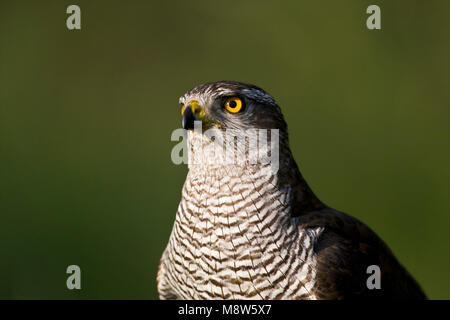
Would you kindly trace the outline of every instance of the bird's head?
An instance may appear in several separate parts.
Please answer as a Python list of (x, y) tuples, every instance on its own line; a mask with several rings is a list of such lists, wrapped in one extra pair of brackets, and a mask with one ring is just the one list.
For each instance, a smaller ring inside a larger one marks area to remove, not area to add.
[(268, 167), (275, 173), (278, 169), (279, 161), (290, 157), (287, 134), (287, 126), (279, 107), (273, 98), (261, 88), (251, 85), (233, 81), (220, 81), (200, 85), (190, 90), (180, 98), (182, 121), (182, 127), (188, 131), (189, 154), (189, 164), (200, 164), (196, 168), (204, 166), (210, 169), (214, 167), (223, 167), (230, 163), (234, 168), (249, 169), (249, 164), (262, 165)]
[(181, 106), (182, 122), (182, 128), (189, 130), (194, 129), (194, 121), (201, 121), (203, 130), (207, 130), (211, 128), (224, 129), (236, 129), (240, 130), (255, 129), (279, 129), (282, 134), (286, 131), (286, 124), (282, 115), (280, 108), (272, 97), (262, 89), (253, 85), (232, 81), (220, 81), (200, 85), (190, 90), (181, 97), (179, 101)]

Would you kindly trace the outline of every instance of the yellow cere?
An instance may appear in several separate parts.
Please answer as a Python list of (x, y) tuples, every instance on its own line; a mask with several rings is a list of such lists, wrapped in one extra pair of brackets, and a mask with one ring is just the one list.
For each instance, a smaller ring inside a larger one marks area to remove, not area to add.
[(203, 126), (206, 130), (207, 129), (214, 125), (215, 126), (221, 126), (221, 124), (213, 121), (209, 119), (208, 118), (204, 109), (200, 106), (196, 100), (192, 100), (188, 102), (190, 103), (183, 104), (181, 108), (181, 115), (183, 115), (186, 108), (186, 107), (190, 107), (193, 114), (202, 120)]
[(232, 98), (228, 98), (225, 102), (225, 109), (231, 113), (235, 113), (239, 112), (242, 108), (242, 101), (240, 98), (236, 97), (230, 97)]

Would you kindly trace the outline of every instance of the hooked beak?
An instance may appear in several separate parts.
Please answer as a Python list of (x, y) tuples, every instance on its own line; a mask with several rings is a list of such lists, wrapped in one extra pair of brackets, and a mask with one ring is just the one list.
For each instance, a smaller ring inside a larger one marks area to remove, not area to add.
[(188, 130), (194, 129), (194, 124), (195, 118), (190, 105), (188, 105), (184, 110), (182, 117), (182, 128)]
[(197, 102), (197, 101), (193, 100), (189, 102), (189, 104), (183, 109), (182, 114), (182, 125), (183, 129), (189, 130), (193, 130), (194, 128), (194, 122), (196, 121), (200, 121), (202, 120), (204, 116), (204, 112), (203, 110)]

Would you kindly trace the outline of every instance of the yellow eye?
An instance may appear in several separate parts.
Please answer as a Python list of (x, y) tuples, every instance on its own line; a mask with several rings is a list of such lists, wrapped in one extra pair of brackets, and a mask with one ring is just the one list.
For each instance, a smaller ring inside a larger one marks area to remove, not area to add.
[(236, 97), (230, 97), (232, 98), (228, 98), (225, 102), (225, 106), (226, 110), (232, 113), (236, 113), (240, 111), (242, 108), (242, 106), (243, 104), (241, 99)]
[(181, 108), (181, 115), (183, 115), (185, 109), (185, 105), (183, 104)]

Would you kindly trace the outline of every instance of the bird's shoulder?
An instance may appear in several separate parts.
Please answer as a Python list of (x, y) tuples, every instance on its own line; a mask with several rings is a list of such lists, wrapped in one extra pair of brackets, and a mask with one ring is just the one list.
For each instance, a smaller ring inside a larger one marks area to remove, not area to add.
[[(317, 298), (326, 299), (361, 298), (367, 297), (374, 298), (425, 298), (424, 294), (414, 280), (400, 264), (385, 243), (366, 225), (357, 219), (340, 211), (327, 208), (317, 211), (308, 213), (297, 217), (298, 228), (302, 231), (315, 230), (315, 236), (313, 240), (313, 253), (316, 259), (316, 281), (315, 294)], [(368, 267), (374, 265), (379, 268), (381, 276), (381, 289), (369, 289), (367, 281), (371, 274)]]

